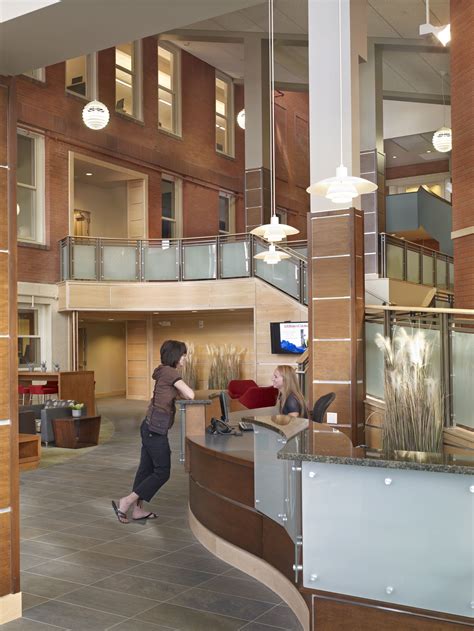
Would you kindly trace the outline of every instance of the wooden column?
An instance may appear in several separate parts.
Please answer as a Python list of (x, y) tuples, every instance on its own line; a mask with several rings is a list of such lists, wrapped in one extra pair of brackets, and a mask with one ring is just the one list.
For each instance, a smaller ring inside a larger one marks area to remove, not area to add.
[(19, 573), (19, 465), (18, 460), (19, 444), (18, 440), (17, 343), (16, 216), (16, 128), (15, 79), (0, 78), (0, 347), (0, 625), (21, 616), (21, 599)]
[(351, 208), (333, 211), (321, 211), (308, 215), (308, 243), (311, 296), (309, 307), (310, 339), (312, 340), (311, 355), (312, 405), (321, 396), (329, 392), (336, 392), (336, 398), (328, 411), (337, 413), (337, 427), (349, 436), (355, 446), (363, 442), (363, 403), (365, 395), (364, 371), (364, 223), (362, 211)]

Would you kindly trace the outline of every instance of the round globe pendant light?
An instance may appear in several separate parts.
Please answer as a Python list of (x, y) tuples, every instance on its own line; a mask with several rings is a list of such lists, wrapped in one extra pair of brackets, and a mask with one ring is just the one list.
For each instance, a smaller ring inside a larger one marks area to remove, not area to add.
[(438, 152), (445, 153), (451, 151), (452, 147), (452, 132), (451, 128), (446, 127), (442, 127), (433, 134), (432, 143), (434, 147)]
[(344, 204), (351, 203), (353, 199), (360, 195), (372, 192), (378, 189), (378, 185), (363, 178), (348, 175), (348, 170), (343, 163), (343, 110), (342, 87), (342, 32), (341, 9), (341, 0), (339, 0), (339, 89), (340, 123), (340, 164), (336, 169), (336, 176), (327, 178), (309, 186), (306, 190), (309, 194), (314, 194), (328, 199), (335, 204)]
[(97, 100), (93, 100), (84, 106), (82, 113), (83, 123), (89, 128), (95, 130), (100, 130), (106, 127), (110, 118), (109, 110), (104, 104)]
[(236, 119), (238, 124), (240, 128), (245, 130), (245, 109), (242, 109), (237, 115)]
[(441, 71), (442, 92), (443, 108), (443, 126), (436, 131), (433, 136), (432, 141), (434, 148), (441, 153), (445, 153), (451, 151), (452, 147), (452, 129), (446, 126), (446, 110), (444, 90), (444, 79), (445, 71)]

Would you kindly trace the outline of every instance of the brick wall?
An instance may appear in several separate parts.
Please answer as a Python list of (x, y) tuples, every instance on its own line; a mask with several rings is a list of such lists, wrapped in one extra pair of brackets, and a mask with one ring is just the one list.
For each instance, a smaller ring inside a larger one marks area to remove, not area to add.
[[(98, 53), (99, 97), (109, 108), (112, 117), (106, 129), (99, 132), (90, 130), (83, 125), (81, 114), (86, 101), (78, 96), (65, 93), (65, 62), (46, 67), (46, 83), (41, 83), (22, 76), (18, 78), (18, 117), (20, 125), (44, 134), (46, 166), (45, 197), (46, 245), (42, 246), (19, 244), (19, 280), (34, 282), (57, 282), (59, 278), (59, 259), (58, 240), (69, 234), (69, 176), (68, 153), (72, 151), (148, 175), (149, 223), (149, 238), (159, 238), (161, 234), (161, 176), (163, 171), (183, 178), (183, 212), (184, 236), (217, 234), (218, 190), (224, 190), (236, 194), (236, 230), (244, 230), (244, 212), (242, 200), (244, 163), (244, 133), (236, 126), (235, 134), (235, 158), (225, 157), (215, 151), (214, 86), (215, 68), (182, 51), (182, 138), (177, 138), (159, 130), (157, 124), (156, 41), (153, 37), (143, 40), (143, 123), (115, 112), (114, 48)], [(237, 112), (243, 107), (243, 88), (235, 85), (234, 107)]]
[[(474, 180), (474, 50), (474, 2), (470, 0), (451, 0), (450, 6), (451, 18), (451, 99), (453, 142), (452, 156), (453, 206), (453, 231), (474, 226), (473, 184)], [(459, 308), (474, 308), (474, 234), (454, 239), (455, 301), (455, 306)]]

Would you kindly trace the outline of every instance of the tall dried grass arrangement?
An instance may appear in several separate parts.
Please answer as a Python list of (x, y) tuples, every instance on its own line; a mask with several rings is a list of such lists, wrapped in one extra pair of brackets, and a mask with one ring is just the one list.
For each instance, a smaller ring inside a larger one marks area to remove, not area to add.
[(191, 342), (185, 342), (187, 348), (187, 352), (186, 361), (182, 373), (183, 378), (184, 382), (188, 385), (194, 390), (197, 386), (197, 359), (195, 351), (195, 345)]
[(229, 381), (235, 379), (239, 379), (240, 375), (240, 370), (241, 358), (247, 349), (238, 349), (233, 345), (223, 345), (219, 346), (212, 344), (206, 346), (210, 361), (208, 384), (208, 389), (226, 389)]
[(432, 377), (430, 369), (430, 361), (432, 354), (432, 347), (421, 330), (410, 336), (404, 328), (400, 328), (392, 342), (378, 333), (375, 342), (384, 354), (385, 362), (384, 380), (385, 402), (385, 418), (382, 435), (383, 450), (389, 452), (400, 450), (431, 452), (440, 452), (442, 448), (443, 408), (443, 394), (438, 380)]

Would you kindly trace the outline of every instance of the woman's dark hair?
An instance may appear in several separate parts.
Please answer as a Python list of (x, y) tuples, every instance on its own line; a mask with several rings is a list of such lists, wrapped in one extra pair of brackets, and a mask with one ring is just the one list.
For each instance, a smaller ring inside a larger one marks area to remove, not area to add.
[(187, 353), (187, 348), (184, 342), (173, 340), (166, 340), (162, 345), (160, 349), (160, 357), (162, 365), (170, 366), (174, 368), (176, 367), (181, 357)]

